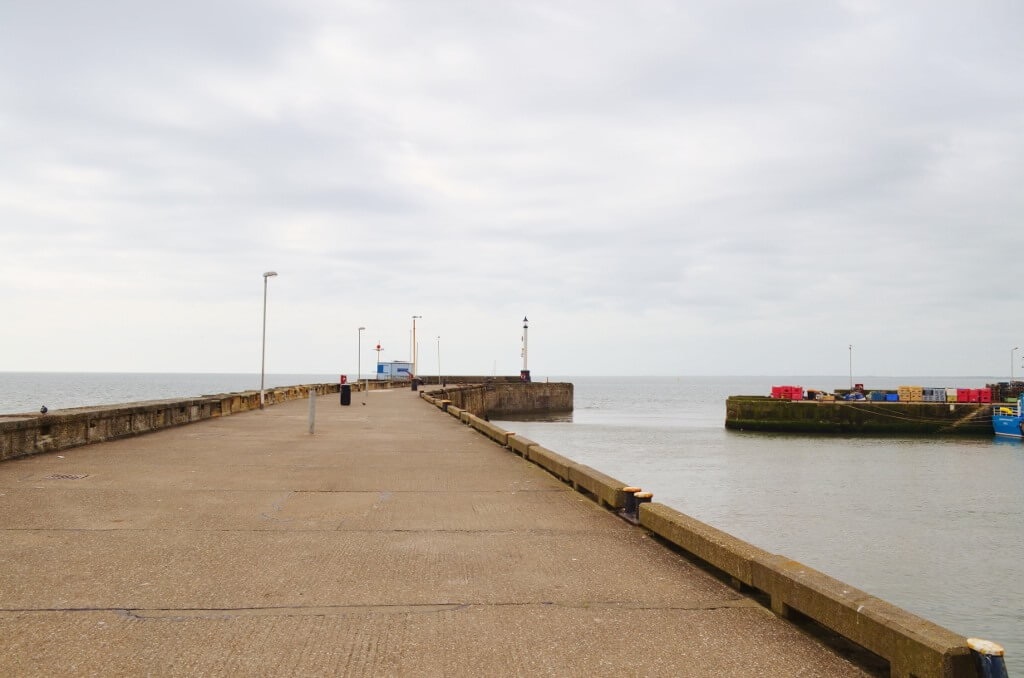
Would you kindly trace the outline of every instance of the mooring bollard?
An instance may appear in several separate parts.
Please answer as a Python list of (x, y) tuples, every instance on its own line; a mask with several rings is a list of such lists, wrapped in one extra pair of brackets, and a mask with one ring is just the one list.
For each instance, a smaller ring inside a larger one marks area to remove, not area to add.
[(622, 516), (631, 522), (637, 522), (637, 509), (638, 505), (634, 496), (636, 492), (642, 491), (642, 488), (629, 486), (622, 489), (625, 494), (625, 506), (620, 512)]
[(974, 657), (980, 678), (1008, 678), (1004, 655), (1004, 649), (999, 645), (990, 641), (974, 638), (968, 638), (967, 643)]

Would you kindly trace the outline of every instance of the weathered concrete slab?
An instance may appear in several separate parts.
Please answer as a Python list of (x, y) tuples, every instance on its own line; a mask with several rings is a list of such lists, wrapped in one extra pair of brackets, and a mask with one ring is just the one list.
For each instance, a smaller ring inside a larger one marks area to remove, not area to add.
[[(0, 489), (7, 513), (6, 529), (29, 530), (94, 529), (117, 530), (162, 529), (181, 530), (311, 530), (334, 531), (363, 530), (560, 530), (564, 531), (609, 530), (603, 511), (594, 510), (581, 515), (574, 526), (566, 526), (559, 510), (565, 503), (558, 489), (495, 491), (459, 491), (458, 503), (464, 510), (452, 511), (453, 496), (448, 492), (392, 491), (346, 492), (178, 490), (156, 489), (99, 489), (88, 491), (60, 489)], [(576, 498), (579, 502), (592, 503), (583, 497)]]
[[(820, 653), (796, 628), (780, 624), (762, 610), (748, 608), (688, 609), (637, 609), (609, 606), (568, 607), (553, 605), (436, 605), (428, 606), (265, 609), (260, 610), (83, 612), (74, 614), (0, 614), (0, 627), (5, 630), (5, 666), (11, 675), (39, 675), (46, 669), (61, 675), (108, 675), (115, 673), (146, 675), (267, 675), (482, 676), (541, 675), (578, 676), (682, 676), (700, 678), (775, 676), (830, 677), (857, 675), (841, 658)], [(733, 629), (736, 639), (723, 648), (721, 628)], [(91, 651), (82, 651), (85, 638), (97, 644)]]
[(0, 660), (1, 675), (116, 674), (601, 675), (857, 676), (863, 673), (820, 644), (528, 462), (405, 391), (369, 393), (367, 406), (342, 407), (322, 399), (315, 437), (306, 435), (306, 402), (300, 401), (114, 442), (5, 462), (0, 465)]
[[(88, 530), (83, 533), (23, 530), (6, 541), (0, 565), (12, 585), (4, 592), (5, 609), (241, 608), (254, 605), (271, 607), (370, 605), (577, 603), (629, 603), (646, 607), (712, 606), (741, 598), (708, 577), (678, 578), (673, 554), (637, 534), (527, 530), (387, 530), (340, 532), (304, 531), (167, 531), (159, 535), (126, 530)], [(650, 579), (636, 579), (633, 563), (639, 556), (649, 563)], [(597, 555), (608, 564), (595, 570), (591, 565)]]

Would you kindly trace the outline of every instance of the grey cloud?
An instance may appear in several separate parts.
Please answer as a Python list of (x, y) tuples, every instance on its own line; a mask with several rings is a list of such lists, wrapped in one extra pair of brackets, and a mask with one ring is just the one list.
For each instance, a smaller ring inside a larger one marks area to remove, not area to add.
[[(537, 313), (566, 343), (564, 371), (592, 366), (606, 338), (595, 330), (607, 314), (650, 328), (651, 338), (721, 349), (695, 362), (683, 351), (665, 349), (675, 371), (734, 369), (729, 351), (753, 332), (764, 332), (787, 365), (808, 357), (805, 372), (828, 371), (792, 336), (834, 339), (853, 329), (881, 345), (894, 325), (910, 336), (994, 314), (993, 284), (1014, 304), (1020, 295), (1009, 285), (1021, 237), (1024, 91), (1019, 78), (1021, 8), (1002, 1), (968, 7), (915, 2), (893, 7), (867, 2), (764, 4), (568, 2), (470, 3), (454, 2), (146, 3), (6, 3), (0, 13), (0, 124), (0, 284), (40, 316), (26, 319), (44, 329), (59, 303), (98, 304), (97, 313), (148, 299), (154, 304), (193, 304), (177, 315), (184, 336), (202, 336), (212, 321), (223, 332), (252, 319), (262, 269), (281, 269), (274, 291), (279, 316), (338, 327), (354, 314), (380, 319), (423, 307), (450, 324), (442, 333), (487, 337), (497, 314)], [(282, 351), (333, 366), (334, 355), (302, 351), (300, 337), (284, 334)], [(971, 341), (1001, 346), (1010, 330), (974, 328)], [(0, 336), (0, 355), (32, 354), (17, 337)], [(466, 348), (466, 364), (492, 359), (487, 348)], [(140, 316), (137, 335), (160, 334), (159, 323)], [(152, 369), (161, 369), (167, 353), (153, 352)], [(44, 367), (20, 362), (0, 369)], [(211, 360), (238, 361), (226, 352)]]

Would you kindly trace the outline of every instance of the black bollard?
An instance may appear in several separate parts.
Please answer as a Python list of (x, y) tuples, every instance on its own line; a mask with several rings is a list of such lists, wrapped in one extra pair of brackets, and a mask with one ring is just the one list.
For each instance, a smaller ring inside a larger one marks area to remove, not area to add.
[(642, 491), (642, 488), (629, 486), (631, 487), (624, 487), (622, 491), (626, 493), (625, 501), (625, 505), (621, 512), (622, 517), (635, 524), (637, 523), (638, 517), (637, 511), (638, 507), (638, 503), (634, 494)]
[(340, 385), (340, 404), (343, 406), (349, 406), (351, 403), (351, 385), (345, 384)]
[(1004, 648), (993, 642), (975, 638), (968, 638), (967, 643), (974, 656), (979, 678), (1008, 678), (1004, 655)]
[(653, 495), (651, 492), (637, 492), (633, 495), (635, 498), (636, 504), (637, 518), (639, 521), (639, 508), (642, 503), (648, 503), (652, 501)]

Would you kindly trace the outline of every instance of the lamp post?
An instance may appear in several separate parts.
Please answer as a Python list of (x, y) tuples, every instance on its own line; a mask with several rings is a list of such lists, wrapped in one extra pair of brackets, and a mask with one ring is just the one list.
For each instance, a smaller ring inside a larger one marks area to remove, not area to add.
[[(358, 330), (357, 357), (357, 386), (361, 381), (361, 339), (362, 333), (367, 328), (360, 326)], [(363, 385), (361, 388), (363, 405), (365, 405), (367, 385)]]
[(412, 315), (412, 345), (411, 349), (412, 357), (412, 377), (414, 378), (418, 376), (417, 363), (417, 357), (416, 328), (416, 320), (423, 317), (419, 315)]
[(1010, 378), (1011, 384), (1014, 380), (1014, 354), (1020, 347), (1014, 347), (1011, 351), (1011, 365)]
[(853, 389), (852, 368), (852, 343), (849, 346), (849, 377), (850, 381), (849, 381), (851, 393)]
[(362, 326), (358, 328), (357, 369), (357, 385), (361, 380), (361, 339), (362, 333), (366, 328)]
[(264, 287), (263, 317), (262, 324), (261, 370), (260, 395), (259, 408), (264, 410), (264, 387), (265, 365), (265, 346), (266, 324), (267, 288), (267, 282), (269, 277), (274, 277), (278, 275), (275, 271), (268, 271), (263, 273)]

